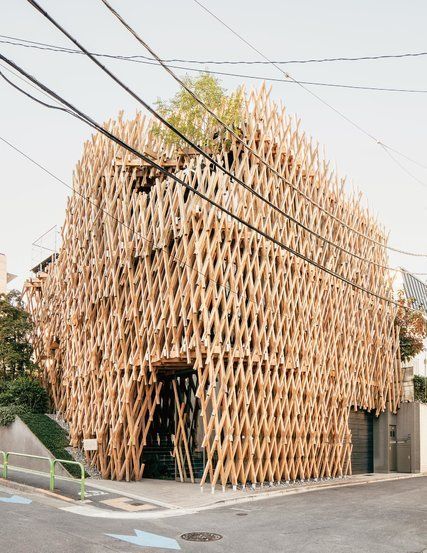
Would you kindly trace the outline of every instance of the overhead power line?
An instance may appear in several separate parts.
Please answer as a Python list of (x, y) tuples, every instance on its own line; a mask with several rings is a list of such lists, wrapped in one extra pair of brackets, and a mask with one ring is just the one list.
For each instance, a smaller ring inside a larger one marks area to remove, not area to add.
[[(192, 0), (199, 6), (244, 43), (271, 65), (280, 71), (286, 79), (289, 79), (299, 86), (346, 121), (360, 132), (383, 148), (389, 149), (395, 153), (417, 164), (426, 168), (427, 167), (409, 157), (395, 149), (390, 147), (382, 141), (377, 138), (359, 124), (314, 92), (305, 86), (303, 82), (296, 79), (287, 72), (286, 72), (275, 62), (270, 59), (261, 51), (218, 16), (198, 0)], [(417, 179), (417, 182), (421, 182), (422, 186), (427, 187), (427, 184)]]
[[(136, 39), (164, 68), (181, 87), (194, 99), (226, 130), (242, 145), (258, 159), (265, 166), (285, 183), (290, 186), (310, 202), (329, 216), (337, 219), (333, 214), (323, 208), (282, 175), (251, 147), (227, 124), (202, 100), (197, 95), (180, 77), (176, 75), (166, 63), (158, 55), (126, 21), (109, 3), (107, 0), (101, 0), (108, 9), (119, 21)], [(322, 238), (325, 242), (336, 247), (346, 253), (380, 267), (395, 271), (399, 271), (399, 269), (395, 269), (373, 262), (368, 261), (357, 254), (339, 246), (323, 237)], [(347, 228), (369, 240), (373, 241), (371, 238), (338, 219), (341, 224), (344, 224)], [(291, 218), (292, 221), (296, 223), (305, 230), (318, 237), (320, 236), (295, 219)], [(289, 215), (285, 213), (276, 206), (267, 201), (268, 204), (289, 219)], [(383, 247), (383, 243), (376, 241), (374, 243)], [(253, 193), (253, 189), (248, 189)]]
[(343, 276), (313, 260), (300, 252), (295, 250), (252, 224), (243, 219), (187, 183), (175, 174), (171, 172), (143, 153), (137, 150), (115, 135), (103, 127), (93, 119), (42, 83), (15, 63), (4, 56), (0, 54), (0, 60), (2, 60), (52, 97), (62, 103), (67, 109), (63, 109), (68, 113), (73, 112), (77, 115), (79, 119), (137, 157), (141, 159), (155, 168), (162, 174), (171, 179), (227, 215), (242, 225), (291, 254), (299, 258), (323, 272), (347, 284), (380, 300), (394, 305), (398, 307), (403, 307), (401, 303), (366, 288), (359, 284), (355, 283)]
[[(278, 176), (284, 180), (311, 203), (334, 219), (362, 237), (371, 242), (384, 247), (384, 246), (391, 251), (394, 251), (402, 254), (420, 257), (427, 256), (427, 254), (420, 254), (413, 252), (409, 252), (386, 245), (381, 242), (375, 240), (354, 228), (338, 218), (333, 214), (322, 207), (301, 191), (292, 183), (283, 178), (283, 176), (278, 173), (270, 166)], [(49, 49), (53, 48), (59, 51), (63, 51), (69, 53), (77, 53), (83, 55), (84, 52), (67, 48), (49, 45), (45, 43), (36, 43), (33, 41), (27, 41), (28, 43), (43, 45)], [(363, 259), (362, 257), (347, 250), (327, 239), (318, 235), (318, 237), (333, 246), (334, 246), (348, 254)], [(399, 271), (400, 269), (391, 268), (365, 259), (366, 262), (394, 271)], [(1, 36), (15, 40), (25, 40), (23, 39), (18, 39), (14, 37), (8, 37), (4, 35), (0, 35)], [(254, 151), (253, 153), (265, 164), (266, 162), (259, 157)], [(415, 176), (408, 172), (409, 176), (415, 179), (417, 178)], [(116, 56), (104, 55), (107, 57), (116, 57), (120, 58), (120, 56)], [(91, 54), (95, 56), (102, 56), (102, 54)], [(166, 69), (174, 66), (167, 66), (163, 64)], [(413, 273), (419, 275), (423, 275), (426, 273)], [(282, 213), (284, 215), (289, 218), (288, 214)], [(133, 56), (136, 57), (140, 57), (145, 58), (145, 56)], [(402, 168), (402, 170), (405, 170), (403, 166), (399, 164)], [(152, 59), (160, 59), (158, 58), (149, 58)], [(415, 162), (406, 156), (408, 159)], [(298, 221), (293, 221), (298, 224)], [(310, 232), (310, 229), (305, 228)], [(170, 70), (169, 72), (174, 75)], [(156, 63), (157, 66), (160, 63)], [(275, 80), (281, 80), (280, 78)], [(242, 143), (244, 142), (239, 139)], [(8, 81), (13, 86), (13, 84)], [(421, 184), (424, 184), (420, 181)]]
[[(156, 111), (146, 102), (123, 82), (111, 71), (105, 66), (78, 41), (37, 3), (33, 0), (26, 0), (38, 11), (46, 18), (72, 42), (103, 71), (132, 97), (137, 101), (163, 124), (193, 148), (207, 159), (220, 170), (257, 197), (257, 198), (266, 203), (273, 209), (277, 211), (307, 231), (313, 234), (318, 238), (334, 246), (334, 243), (315, 233), (287, 214), (277, 206), (251, 188), (244, 182), (221, 165), (201, 148), (189, 139)], [(335, 244), (335, 247), (342, 250), (346, 253), (361, 258), (354, 254)], [(385, 247), (382, 242), (378, 242), (381, 247)]]
[[(265, 203), (271, 208), (305, 231), (332, 247), (348, 255), (353, 256), (365, 263), (374, 265), (384, 269), (389, 269), (389, 267), (367, 259), (359, 254), (352, 252), (328, 239), (314, 231), (287, 213), (248, 185), (242, 180), (215, 160), (215, 159), (187, 137), (157, 112), (151, 106), (97, 59), (73, 36), (33, 0), (27, 0), (32, 5), (83, 52), (103, 71), (132, 97), (137, 101), (164, 125), (168, 128), (183, 140), (191, 147), (210, 162), (214, 166), (228, 176), (234, 181), (256, 197)], [(211, 115), (223, 124), (221, 120), (205, 105), (204, 106)], [(227, 130), (237, 137), (236, 133), (226, 125)], [(198, 97), (187, 88), (186, 88), (196, 99)], [(145, 47), (153, 54), (153, 51), (146, 45)], [(254, 152), (257, 157), (262, 161), (262, 158)], [(380, 242), (381, 248), (385, 245)], [(108, 4), (105, 4), (111, 9)], [(171, 71), (167, 70), (173, 75)]]
[[(0, 135), (0, 140), (51, 177), (69, 189), (74, 193), (121, 226), (127, 229), (135, 236), (140, 238), (149, 244), (154, 245), (154, 242), (135, 229), (131, 227), (104, 208), (95, 202), (88, 196), (79, 191), (55, 174), (44, 165), (37, 161), (22, 150)], [(240, 297), (241, 293), (234, 290), (228, 286), (221, 283), (213, 279), (192, 265), (191, 265), (182, 259), (172, 254), (171, 255), (173, 260), (197, 273), (219, 287), (224, 289), (228, 292)], [(245, 294), (247, 300), (257, 306), (257, 303)], [(54, 254), (56, 252), (50, 249)], [(270, 311), (272, 309), (267, 307)]]
[[(46, 17), (85, 54), (117, 83), (135, 99), (139, 102), (172, 131), (194, 148), (202, 155), (206, 157), (220, 169), (263, 201), (289, 219), (289, 215), (285, 213), (265, 198), (257, 193), (234, 175), (225, 169), (209, 156), (201, 149), (171, 125), (143, 100), (131, 90), (100, 62), (84, 47), (61, 26), (35, 2), (28, 0), (41, 13)], [(253, 154), (279, 177), (301, 194), (314, 205), (336, 220), (362, 237), (382, 247), (386, 246), (389, 250), (408, 255), (412, 255), (420, 257), (427, 257), (427, 254), (418, 254), (411, 252), (407, 252), (386, 245), (382, 242), (375, 240), (345, 223), (334, 215), (315, 202), (287, 180), (267, 163), (253, 149), (249, 149)], [(198, 101), (200, 102), (199, 98), (184, 84), (152, 49), (150, 48), (109, 4), (103, 0), (104, 3), (137, 39), (173, 77), (178, 82)], [(204, 108), (234, 136), (241, 143), (247, 147), (246, 143), (207, 106), (203, 103)], [(296, 220), (291, 218), (291, 220), (309, 232), (314, 233)], [(317, 234), (317, 237), (340, 249), (340, 247)], [(357, 254), (353, 254), (347, 250), (343, 249), (346, 253), (361, 258)]]
[[(26, 96), (45, 107), (52, 109), (58, 109), (68, 113), (79, 119), (80, 119), (76, 114), (62, 107), (57, 107), (46, 103), (35, 97), (27, 92), (5, 77), (5, 76), (0, 70), (0, 76), (12, 86)], [(18, 73), (16, 73), (9, 68), (1, 64), (0, 67), (14, 75), (17, 78), (21, 79), (26, 85), (30, 86), (50, 99), (52, 99), (57, 102), (60, 106), (62, 105), (59, 101), (49, 95), (31, 82), (24, 78)], [(385, 266), (367, 259), (355, 254), (356, 257), (381, 268), (396, 272), (406, 272), (402, 269)], [(411, 272), (411, 274), (419, 276), (426, 276), (427, 273), (419, 272)], [(386, 247), (383, 243), (378, 242), (379, 246)], [(346, 250), (343, 250), (347, 253), (351, 253)], [(81, 121), (86, 122), (82, 118)]]
[[(306, 85), (324, 87), (340, 88), (344, 89), (365, 91), (382, 92), (420, 94), (427, 94), (427, 89), (422, 89), (395, 87), (386, 87), (325, 82), (317, 81), (308, 81), (304, 80), (299, 82)], [(171, 60), (164, 59), (163, 61), (171, 68), (198, 73), (205, 73), (215, 75), (244, 79), (259, 80), (289, 84), (297, 84), (291, 80), (288, 80), (266, 76), (229, 72), (182, 66), (183, 65), (171, 65)], [(84, 55), (81, 51), (74, 49), (51, 45), (46, 45), (29, 40), (30, 44), (15, 42), (8, 40), (0, 40), (0, 43), (5, 44), (61, 53)], [(139, 56), (137, 55), (129, 56), (91, 52), (93, 56), (123, 61), (132, 62), (156, 66), (160, 65), (154, 58), (146, 56)], [(13, 39), (16, 40), (24, 40), (22, 39)]]
[[(349, 57), (333, 57), (285, 60), (274, 61), (277, 65), (322, 63), (339, 62), (370, 61), (389, 59), (394, 59), (413, 58), (427, 56), (427, 52), (422, 51), (420, 52), (408, 52), (396, 54), (388, 54), (372, 55)], [(181, 58), (164, 58), (165, 63), (184, 63), (204, 65), (267, 65), (271, 62), (260, 60), (200, 60)], [(61, 48), (72, 52), (72, 50), (54, 45), (0, 34), (0, 38), (27, 43), (31, 45), (43, 46), (47, 48)], [(131, 56), (119, 56), (128, 59), (135, 59), (140, 58), (148, 60), (153, 59), (148, 57), (139, 55)]]

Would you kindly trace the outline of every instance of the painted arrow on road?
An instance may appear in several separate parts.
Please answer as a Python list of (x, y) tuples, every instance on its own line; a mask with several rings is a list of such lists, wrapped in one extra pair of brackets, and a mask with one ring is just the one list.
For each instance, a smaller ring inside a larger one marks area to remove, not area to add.
[(174, 539), (151, 533), (137, 530), (135, 528), (135, 536), (120, 535), (112, 534), (106, 534), (107, 536), (136, 545), (143, 547), (149, 547), (169, 549), (179, 550), (181, 549), (177, 541)]
[(29, 499), (24, 497), (14, 495), (10, 497), (4, 497), (0, 498), (0, 502), (6, 503), (21, 504), (31, 504), (32, 500)]

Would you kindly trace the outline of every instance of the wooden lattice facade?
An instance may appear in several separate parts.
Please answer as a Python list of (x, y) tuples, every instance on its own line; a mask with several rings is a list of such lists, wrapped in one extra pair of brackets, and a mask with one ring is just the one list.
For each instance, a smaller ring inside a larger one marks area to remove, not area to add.
[[(400, 371), (394, 307), (319, 270), (266, 240), (98, 134), (86, 143), (74, 176), (75, 191), (69, 200), (58, 259), (26, 285), (29, 306), (36, 325), (34, 343), (37, 360), (57, 411), (70, 423), (72, 445), (79, 446), (83, 438), (97, 438), (99, 450), (91, 456), (104, 476), (119, 479), (142, 478), (144, 449), (159, 406), (166, 372), (193, 371), (197, 378), (198, 416), (201, 422), (205, 466), (202, 483), (256, 483), (351, 474), (351, 436), (348, 425), (350, 406), (377, 412), (397, 408), (400, 392)], [(254, 150), (314, 202), (306, 199), (232, 138), (226, 150), (215, 154), (218, 160), (261, 194), (307, 226), (371, 263), (337, 250), (291, 222), (193, 152), (164, 146), (161, 138), (152, 134), (152, 121), (139, 114), (133, 121), (110, 121), (106, 127), (137, 149), (148, 153), (200, 191), (275, 238), (348, 279), (385, 297), (393, 295), (385, 248), (362, 237), (349, 226), (385, 245), (384, 232), (355, 198), (345, 197), (342, 182), (318, 155), (318, 149), (263, 89), (245, 98), (242, 134)], [(187, 405), (172, 382), (178, 414), (174, 453), (183, 465), (188, 452)], [(344, 225), (313, 205), (317, 203), (343, 221)]]

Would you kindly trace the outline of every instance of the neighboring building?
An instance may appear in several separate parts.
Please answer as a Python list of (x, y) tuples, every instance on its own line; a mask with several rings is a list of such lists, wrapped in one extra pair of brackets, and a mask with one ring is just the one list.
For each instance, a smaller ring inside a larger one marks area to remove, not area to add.
[(6, 292), (8, 283), (12, 281), (17, 276), (7, 272), (7, 259), (5, 255), (5, 254), (0, 253), (0, 294)]
[[(427, 316), (427, 284), (420, 279), (404, 269), (402, 269), (396, 276), (395, 284), (394, 284), (396, 291), (403, 292), (405, 298), (410, 301), (413, 307), (422, 311)], [(427, 337), (424, 341), (424, 350), (417, 355), (408, 363), (405, 366), (413, 368), (413, 374), (427, 377)]]
[[(403, 365), (403, 385), (402, 402), (396, 414), (385, 412), (373, 424), (374, 444), (374, 471), (383, 472), (393, 471), (418, 473), (427, 471), (427, 404), (414, 401), (414, 374), (426, 376), (426, 356), (427, 340), (425, 340), (425, 350)], [(403, 296), (414, 307), (421, 310), (427, 315), (427, 285), (421, 280), (402, 268), (396, 276), (394, 284), (396, 293)]]
[[(74, 189), (66, 211), (62, 245), (57, 259), (26, 284), (28, 301), (36, 326), (33, 346), (55, 407), (70, 424), (72, 446), (80, 446), (85, 438), (96, 442), (96, 451), (88, 453), (104, 477), (129, 480), (148, 475), (222, 484), (249, 484), (350, 474), (352, 470), (373, 470), (373, 422), (382, 411), (396, 412), (400, 399), (401, 379), (398, 336), (394, 325), (396, 306), (377, 296), (393, 298), (383, 231), (354, 197), (346, 198), (340, 178), (330, 172), (329, 164), (319, 157), (318, 149), (263, 89), (251, 95), (243, 110), (240, 131), (245, 141), (275, 168), (275, 174), (231, 136), (214, 155), (235, 174), (285, 212), (356, 255), (334, 248), (295, 224), (193, 152), (165, 145), (152, 130), (152, 122), (139, 114), (134, 121), (109, 121), (108, 130), (147, 154), (201, 192), (256, 227), (353, 283), (347, 284), (257, 234), (148, 164), (99, 135), (87, 142), (75, 172)], [(358, 287), (372, 290), (373, 296)]]

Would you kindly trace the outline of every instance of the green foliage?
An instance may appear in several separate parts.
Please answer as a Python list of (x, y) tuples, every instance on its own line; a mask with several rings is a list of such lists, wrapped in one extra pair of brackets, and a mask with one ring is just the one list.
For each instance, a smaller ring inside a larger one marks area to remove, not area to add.
[[(159, 99), (156, 102), (157, 111), (172, 125), (188, 138), (199, 146), (213, 151), (222, 149), (224, 145), (228, 147), (227, 132), (186, 90), (182, 89), (171, 99), (166, 101)], [(204, 103), (230, 127), (237, 131), (241, 120), (243, 97), (243, 89), (237, 89), (234, 93), (227, 95), (225, 90), (221, 87), (218, 79), (208, 74), (203, 74), (195, 78), (185, 76), (183, 80), (188, 88), (194, 92)], [(162, 137), (167, 145), (174, 145), (183, 149), (188, 148), (188, 144), (180, 138), (171, 130), (161, 124), (154, 124), (153, 129), (154, 135)]]
[(49, 399), (46, 391), (37, 380), (26, 377), (17, 378), (19, 379), (6, 381), (2, 386), (2, 390), (0, 393), (0, 406), (25, 406), (29, 411), (37, 413), (43, 413), (47, 411), (49, 406)]
[(32, 328), (32, 324), (29, 315), (24, 309), (24, 305), (20, 293), (15, 290), (5, 294), (0, 294), (0, 373), (4, 379), (9, 378), (14, 378), (19, 375), (30, 373), (34, 370), (35, 366), (31, 359), (32, 355), (32, 348), (29, 342), (28, 338)]
[(4, 426), (8, 426), (9, 424), (13, 423), (17, 415), (21, 416), (25, 412), (25, 408), (21, 406), (15, 405), (8, 405), (6, 406), (0, 406), (0, 427)]
[(401, 361), (406, 362), (414, 357), (424, 349), (424, 340), (427, 336), (427, 323), (425, 315), (420, 311), (415, 311), (403, 308), (406, 306), (410, 306), (412, 302), (404, 299), (400, 294), (399, 301), (402, 307), (399, 307), (396, 319), (396, 324), (399, 328), (400, 349)]
[(427, 382), (427, 378), (418, 375), (414, 375), (414, 397), (415, 401), (418, 401), (423, 403), (427, 403), (426, 388)]
[[(27, 413), (19, 415), (28, 427), (51, 453), (55, 458), (73, 461), (74, 459), (65, 448), (69, 446), (69, 440), (67, 432), (62, 428), (53, 420), (49, 417), (40, 413)], [(74, 465), (64, 465), (67, 470), (76, 478), (80, 478), (81, 475), (80, 468)]]

